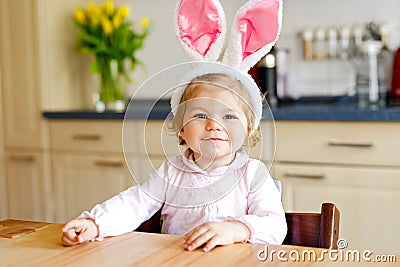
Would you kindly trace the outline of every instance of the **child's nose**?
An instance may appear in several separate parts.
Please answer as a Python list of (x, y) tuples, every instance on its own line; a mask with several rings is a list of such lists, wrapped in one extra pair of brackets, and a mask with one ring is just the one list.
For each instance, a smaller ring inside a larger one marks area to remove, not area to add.
[(208, 117), (206, 124), (206, 130), (222, 130), (223, 128), (221, 124), (217, 121), (215, 119), (209, 118)]

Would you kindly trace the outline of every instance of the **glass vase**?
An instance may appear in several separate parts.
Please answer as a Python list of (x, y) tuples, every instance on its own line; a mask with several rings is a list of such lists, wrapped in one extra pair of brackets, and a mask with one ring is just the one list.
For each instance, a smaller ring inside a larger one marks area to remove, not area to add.
[(104, 110), (121, 112), (125, 110), (125, 93), (123, 79), (124, 79), (123, 75), (119, 71), (120, 67), (118, 61), (113, 59), (99, 59), (97, 60), (99, 75), (99, 91), (97, 99), (95, 101), (95, 107), (97, 111), (106, 111)]

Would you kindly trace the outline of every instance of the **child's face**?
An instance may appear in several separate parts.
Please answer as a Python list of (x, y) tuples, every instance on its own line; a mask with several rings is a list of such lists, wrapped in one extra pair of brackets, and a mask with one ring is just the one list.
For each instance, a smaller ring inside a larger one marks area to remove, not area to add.
[(209, 85), (201, 85), (194, 98), (188, 100), (183, 118), (183, 127), (181, 131), (181, 135), (185, 142), (193, 151), (195, 160), (201, 158), (215, 161), (224, 160), (228, 163), (231, 161), (235, 152), (240, 149), (246, 140), (249, 132), (247, 119), (238, 98), (230, 91), (217, 86)]

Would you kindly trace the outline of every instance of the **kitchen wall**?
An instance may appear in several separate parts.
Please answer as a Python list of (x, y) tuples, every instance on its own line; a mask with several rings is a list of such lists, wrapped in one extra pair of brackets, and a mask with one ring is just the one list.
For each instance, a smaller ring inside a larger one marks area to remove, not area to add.
[[(290, 69), (291, 79), (290, 90), (295, 94), (344, 94), (354, 85), (351, 65), (342, 60), (305, 62), (301, 57), (301, 41), (298, 34), (306, 28), (314, 28), (318, 26), (336, 26), (361, 24), (370, 21), (387, 22), (393, 25), (394, 34), (390, 44), (392, 49), (400, 45), (400, 16), (398, 12), (400, 8), (400, 1), (394, 0), (284, 0), (284, 9), (283, 26), (280, 38), (277, 44), (277, 48), (288, 48), (290, 52)], [(94, 91), (95, 77), (89, 73), (90, 57), (75, 51), (75, 45), (77, 30), (72, 23), (72, 15), (75, 8), (79, 6), (86, 6), (89, 1), (76, 0), (58, 1), (36, 0), (39, 4), (39, 28), (38, 32), (39, 38), (42, 98), (43, 108), (49, 110), (80, 108), (86, 108), (91, 106), (91, 96)], [(165, 68), (189, 60), (177, 41), (173, 24), (173, 14), (176, 4), (176, 0), (153, 0), (149, 1), (137, 0), (115, 0), (116, 5), (126, 4), (130, 6), (131, 10), (130, 18), (135, 22), (140, 23), (141, 16), (148, 16), (150, 20), (152, 29), (150, 34), (146, 40), (144, 49), (138, 52), (138, 57), (145, 63), (145, 68), (138, 68), (133, 74), (134, 83), (128, 85), (128, 92), (131, 96), (146, 79)], [(229, 30), (234, 12), (246, 1), (242, 0), (222, 0), (221, 2), (225, 9)], [(164, 91), (163, 84), (155, 85), (152, 90), (140, 91), (136, 94), (138, 98), (158, 98)], [(104, 0), (95, 0), (100, 5)]]
[(352, 27), (362, 25), (368, 22), (375, 22), (379, 24), (387, 24), (390, 30), (389, 47), (392, 51), (400, 46), (400, 1), (396, 0), (337, 0), (333, 1), (329, 0), (284, 0), (283, 30), (276, 46), (290, 49), (291, 67), (290, 65), (291, 80), (290, 89), (292, 94), (331, 95), (345, 94), (354, 89), (354, 69), (348, 61), (344, 60), (319, 60), (305, 61), (302, 57), (302, 43), (299, 34), (306, 29), (317, 29), (318, 27), (327, 28), (332, 26), (338, 28), (345, 26)]
[[(362, 24), (372, 21), (379, 23), (389, 23), (393, 33), (390, 37), (390, 48), (394, 49), (400, 45), (400, 1), (395, 0), (284, 0), (284, 8), (283, 26), (280, 38), (277, 44), (277, 48), (286, 48), (290, 50), (290, 80), (289, 89), (293, 95), (330, 95), (347, 94), (349, 90), (354, 89), (354, 72), (352, 66), (344, 60), (303, 61), (302, 56), (302, 44), (298, 34), (306, 28), (329, 27), (353, 26)], [(187, 61), (188, 57), (183, 53), (176, 40), (172, 20), (172, 11), (175, 7), (175, 1), (158, 1), (159, 8), (155, 9), (153, 1), (133, 1), (132, 6), (137, 16), (147, 14), (153, 22), (153, 32), (146, 42), (146, 47), (140, 54), (147, 67), (147, 71), (139, 70), (134, 74), (137, 82), (129, 89), (132, 93), (149, 75), (173, 64)], [(235, 10), (246, 1), (242, 0), (226, 0), (221, 2), (225, 9), (229, 26)], [(161, 88), (154, 88), (154, 91), (139, 92), (138, 97), (147, 98), (158, 97), (161, 92)]]

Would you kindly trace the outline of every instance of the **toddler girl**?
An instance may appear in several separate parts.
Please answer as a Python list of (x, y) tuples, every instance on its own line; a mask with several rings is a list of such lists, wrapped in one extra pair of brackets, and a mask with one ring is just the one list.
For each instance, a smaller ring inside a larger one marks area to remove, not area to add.
[(100, 240), (106, 236), (114, 236), (133, 231), (161, 208), (163, 219), (162, 233), (185, 235), (184, 247), (190, 251), (204, 245), (203, 251), (209, 251), (218, 245), (225, 245), (237, 242), (258, 242), (274, 244), (281, 244), (286, 234), (287, 228), (280, 195), (266, 167), (261, 161), (249, 158), (243, 147), (254, 144), (260, 139), (259, 126), (259, 118), (253, 113), (252, 99), (241, 81), (224, 73), (209, 73), (194, 78), (182, 93), (174, 96), (180, 99), (178, 107), (173, 105), (174, 116), (172, 126), (179, 138), (180, 144), (188, 147), (182, 155), (165, 160), (159, 169), (142, 185), (134, 186), (101, 204), (97, 205), (89, 212), (83, 212), (80, 217), (67, 222), (63, 228), (62, 245), (69, 246), (92, 240)]

